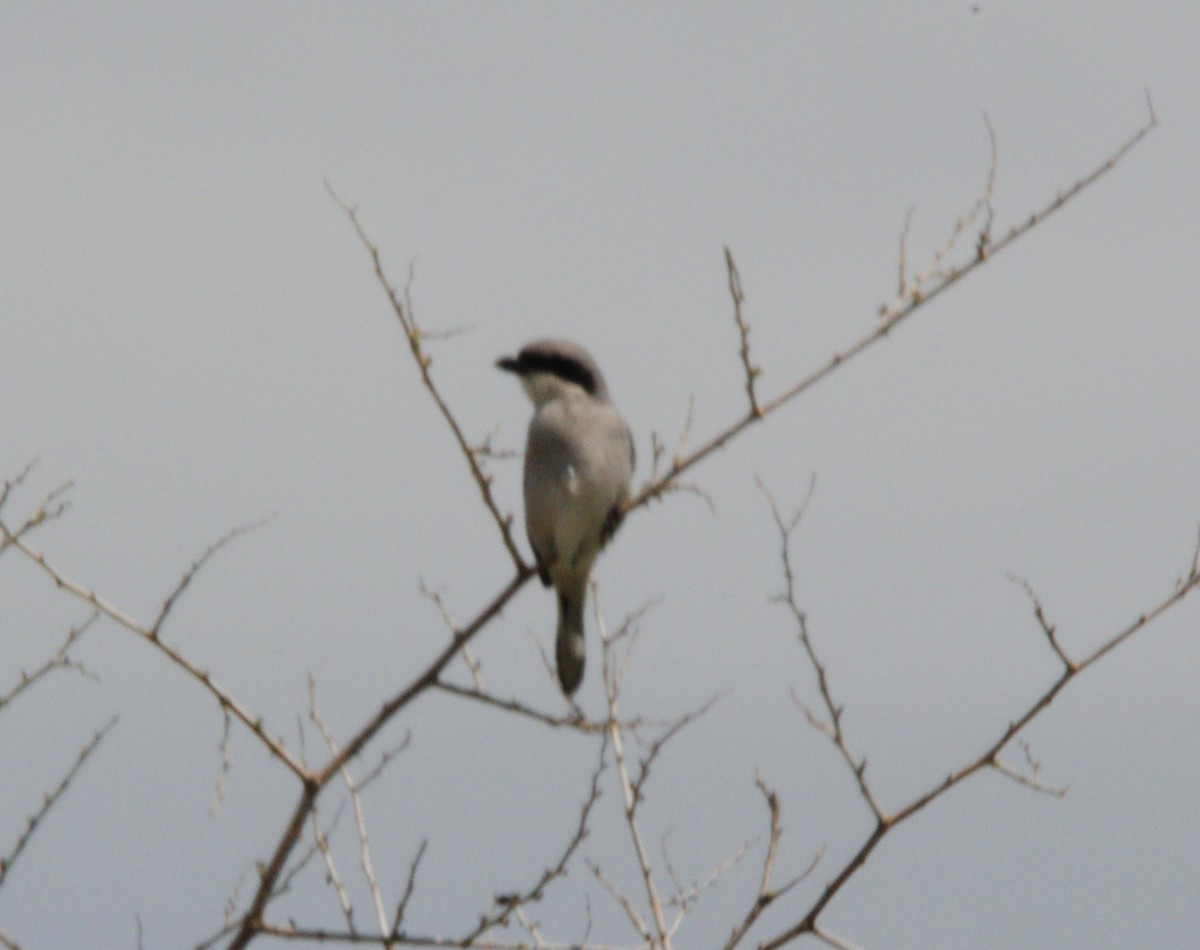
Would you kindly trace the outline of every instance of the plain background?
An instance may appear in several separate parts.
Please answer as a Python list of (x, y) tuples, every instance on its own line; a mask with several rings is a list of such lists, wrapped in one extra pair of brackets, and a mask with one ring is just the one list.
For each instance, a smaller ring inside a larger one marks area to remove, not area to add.
[[(462, 621), (507, 582), (508, 562), (457, 451), (423, 391), (365, 253), (322, 181), (355, 204), (397, 283), (413, 264), (416, 316), (428, 330), (470, 329), (432, 346), (436, 376), (469, 436), (519, 449), (529, 406), (493, 360), (548, 332), (578, 339), (593, 351), (636, 435), (645, 479), (652, 433), (673, 447), (692, 398), (697, 443), (742, 412), (742, 381), (721, 253), (728, 243), (740, 266), (763, 395), (776, 391), (867, 331), (895, 287), (898, 236), (911, 206), (910, 261), (921, 267), (978, 193), (990, 160), (984, 113), (998, 136), (997, 231), (1017, 222), (1105, 158), (1145, 120), (1148, 89), (1162, 124), (1112, 175), (868, 353), (693, 473), (716, 507), (680, 494), (634, 515), (596, 570), (610, 623), (653, 599), (625, 690), (625, 711), (663, 717), (729, 692), (660, 759), (642, 813), (657, 861), (663, 834), (680, 877), (693, 881), (767, 827), (755, 770), (779, 791), (785, 812), (780, 879), (828, 848), (812, 881), (765, 915), (760, 938), (793, 922), (870, 827), (849, 775), (789, 698), (818, 699), (786, 613), (768, 599), (781, 585), (777, 538), (756, 476), (789, 508), (818, 483), (794, 549), (800, 596), (859, 752), (885, 805), (895, 807), (977, 753), (1051, 681), (1056, 665), (1010, 572), (1030, 579), (1069, 649), (1082, 654), (1167, 595), (1192, 558), (1200, 512), (1200, 311), (1197, 304), (1200, 7), (1177, 3), (991, 2), (911, 4), (24, 4), (0, 10), (0, 476), (41, 461), (3, 516), (12, 523), (55, 485), (73, 478), (70, 514), (34, 539), (67, 574), (147, 620), (190, 562), (229, 527), (275, 512), (271, 525), (220, 553), (181, 602), (165, 634), (294, 745), (312, 672), (325, 721), (345, 737), (425, 664), (448, 635), (418, 583), (436, 587)], [(1027, 733), (1045, 779), (1071, 787), (1060, 801), (983, 774), (896, 832), (828, 909), (824, 923), (866, 948), (1114, 948), (1190, 946), (1200, 925), (1198, 607), (1188, 602), (1072, 686)], [(99, 683), (60, 673), (0, 715), (0, 854), (94, 729), (116, 711), (122, 721), (47, 820), (0, 892), (0, 927), (28, 948), (135, 947), (189, 947), (218, 926), (227, 897), (274, 843), (297, 793), (282, 770), (235, 728), (225, 803), (209, 816), (219, 765), (220, 712), (194, 684), (126, 632), (101, 624), (78, 650)], [(391, 727), (359, 771), (412, 730), (411, 747), (365, 797), (376, 867), (388, 900), (398, 898), (417, 843), (430, 840), (408, 920), (420, 932), (461, 934), (497, 893), (531, 885), (571, 832), (596, 753), (591, 742), (437, 696)], [(85, 612), (11, 551), (0, 563), (0, 689), (45, 657)], [(532, 641), (549, 644), (554, 602), (533, 585), (475, 643), (489, 688), (556, 712), (563, 708)], [(635, 943), (618, 910), (579, 862), (534, 912), (550, 939), (579, 939), (589, 890), (593, 940)], [(757, 890), (762, 841), (703, 898), (675, 945), (719, 944)], [(631, 896), (638, 884), (612, 774), (585, 851)], [(276, 916), (337, 926), (336, 902), (315, 868)], [(369, 927), (349, 821), (343, 818), (338, 856)], [(495, 465), (497, 497), (520, 518), (519, 461)], [(584, 708), (602, 710), (594, 626)]]

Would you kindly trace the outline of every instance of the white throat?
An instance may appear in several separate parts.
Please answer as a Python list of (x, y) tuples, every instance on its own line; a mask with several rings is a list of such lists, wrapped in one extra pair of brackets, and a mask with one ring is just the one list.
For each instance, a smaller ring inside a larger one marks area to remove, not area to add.
[(587, 397), (586, 391), (575, 383), (569, 382), (556, 375), (545, 372), (535, 372), (520, 376), (521, 385), (532, 402), (535, 408), (540, 408), (547, 403), (557, 399)]

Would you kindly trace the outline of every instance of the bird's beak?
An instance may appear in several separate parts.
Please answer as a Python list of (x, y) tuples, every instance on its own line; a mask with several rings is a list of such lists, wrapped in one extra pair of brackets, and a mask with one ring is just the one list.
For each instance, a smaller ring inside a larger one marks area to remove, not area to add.
[(519, 360), (511, 357), (503, 357), (495, 362), (496, 367), (506, 371), (518, 374), (520, 373), (521, 367)]

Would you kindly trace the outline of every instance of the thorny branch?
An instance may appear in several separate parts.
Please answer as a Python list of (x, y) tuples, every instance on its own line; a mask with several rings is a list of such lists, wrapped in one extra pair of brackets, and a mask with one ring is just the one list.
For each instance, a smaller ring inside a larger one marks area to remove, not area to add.
[(17, 681), (6, 693), (0, 694), (0, 711), (10, 704), (21, 694), (53, 670), (60, 669), (71, 669), (88, 678), (95, 679), (80, 662), (70, 657), (69, 652), (81, 636), (93, 625), (99, 614), (94, 610), (85, 621), (71, 628), (56, 652), (31, 673), (22, 671)]
[(694, 881), (688, 888), (683, 885), (670, 860), (666, 845), (666, 836), (660, 841), (664, 864), (675, 888), (675, 894), (665, 902), (665, 906), (676, 908), (675, 916), (669, 927), (668, 932), (673, 938), (704, 890), (713, 887), (725, 872), (739, 863), (749, 851), (753, 844), (753, 840), (744, 842), (730, 855), (710, 870), (704, 879)]
[(909, 276), (907, 262), (907, 241), (915, 211), (912, 207), (906, 217), (899, 244), (898, 263), (899, 278), (897, 292), (891, 302), (880, 307), (880, 317), (887, 323), (909, 303), (920, 300), (925, 294), (925, 288), (931, 281), (945, 279), (950, 274), (943, 266), (944, 260), (955, 250), (964, 234), (975, 225), (981, 214), (985, 215), (983, 224), (977, 231), (974, 248), (976, 256), (987, 256), (992, 245), (991, 229), (994, 221), (993, 196), (998, 157), (996, 137), (990, 122), (985, 114), (984, 119), (990, 142), (990, 162), (984, 186), (971, 209), (958, 219), (944, 243), (935, 249), (928, 265), (919, 273)]
[[(271, 753), (303, 782), (307, 777), (306, 769), (280, 741), (267, 733), (260, 718), (253, 715), (227, 691), (216, 682), (208, 671), (199, 667), (160, 637), (159, 632), (166, 615), (175, 603), (178, 592), (190, 582), (194, 569), (188, 571), (174, 593), (168, 597), (166, 605), (151, 626), (142, 624), (94, 591), (69, 579), (47, 560), (42, 552), (29, 545), (19, 534), (11, 532), (0, 522), (0, 531), (6, 540), (42, 569), (56, 585), (152, 645), (201, 684), (217, 701), (221, 709), (230, 712), (248, 728)], [(201, 561), (205, 560), (228, 539), (249, 528), (236, 529), (208, 550)]]
[(795, 579), (790, 552), (791, 539), (811, 500), (815, 486), (815, 478), (810, 483), (805, 499), (795, 514), (786, 521), (781, 514), (773, 496), (760, 480), (759, 485), (767, 499), (780, 537), (781, 547), (780, 557), (785, 581), (784, 591), (772, 599), (786, 606), (796, 623), (799, 640), (815, 673), (818, 687), (828, 718), (823, 720), (815, 714), (793, 694), (794, 699), (810, 723), (832, 741), (856, 780), (859, 791), (877, 820), (882, 818), (883, 813), (866, 779), (866, 758), (854, 756), (847, 744), (842, 723), (844, 708), (833, 699), (826, 668), (819, 658), (809, 634), (806, 614), (801, 610), (796, 596)]
[[(795, 924), (759, 945), (764, 950), (781, 946), (806, 933), (817, 936), (834, 946), (849, 947), (847, 943), (824, 932), (817, 926), (818, 917), (890, 831), (977, 772), (989, 768), (1038, 791), (1058, 795), (1060, 791), (1040, 782), (1037, 777), (1039, 766), (1025, 749), (1029, 774), (1020, 773), (1000, 761), (1000, 754), (1056, 697), (1074, 679), (1200, 587), (1200, 542), (1199, 538), (1187, 574), (1177, 582), (1171, 594), (1106, 640), (1090, 654), (1078, 661), (1069, 660), (1053, 638), (1046, 634), (1053, 652), (1064, 664), (1057, 678), (974, 759), (950, 773), (928, 790), (894, 811), (886, 813), (869, 795), (858, 764), (834, 738), (835, 743), (860, 782), (860, 789), (876, 817), (876, 824), (857, 850), (828, 883), (818, 898)], [(1045, 633), (1048, 626), (1043, 616), (1037, 618)], [(810, 651), (809, 661), (815, 668), (819, 665)]]
[[(41, 501), (30, 516), (15, 530), (10, 530), (0, 521), (0, 556), (19, 539), (36, 528), (61, 516), (66, 510), (69, 504), (63, 497), (74, 485), (69, 481), (50, 491)], [(17, 476), (10, 480), (6, 480), (0, 488), (0, 512), (8, 501), (13, 490), (21, 487), (37, 463), (37, 458), (26, 465)]]
[(750, 328), (742, 313), (744, 298), (739, 274), (730, 249), (726, 245), (724, 252), (729, 288), (734, 310), (734, 320), (739, 333), (740, 343), (739, 353), (745, 376), (745, 385), (751, 414), (757, 416), (761, 415), (755, 388), (755, 383), (762, 370), (753, 365), (750, 358), (749, 339)]
[(433, 685), (440, 691), (525, 717), (552, 727), (570, 729), (592, 734), (601, 734), (607, 730), (608, 724), (604, 721), (594, 721), (578, 715), (556, 715), (536, 709), (515, 698), (504, 698), (473, 688), (467, 688), (445, 680), (440, 679)]
[[(996, 240), (991, 237), (991, 212), (969, 259), (947, 267), (940, 267), (930, 274), (925, 286), (895, 306), (885, 305), (878, 325), (854, 343), (837, 353), (815, 370), (802, 377), (774, 397), (758, 403), (758, 411), (751, 410), (686, 456), (675, 460), (667, 471), (646, 483), (629, 504), (628, 510), (635, 509), (663, 496), (679, 477), (744, 431), (808, 390), (878, 342), (929, 302), (965, 278), (1070, 202), (1108, 172), (1157, 126), (1157, 118), (1147, 96), (1148, 116), (1146, 122), (1102, 163)], [(990, 208), (990, 192), (985, 187), (986, 205)]]
[(480, 492), (483, 501), (496, 524), (504, 544), (518, 573), (523, 574), (528, 570), (514, 542), (511, 530), (512, 516), (501, 513), (492, 493), (492, 477), (485, 472), (481, 460), (485, 455), (472, 446), (464, 434), (454, 414), (442, 396), (431, 374), (432, 359), (425, 350), (424, 341), (428, 335), (418, 327), (414, 314), (410, 294), (410, 286), (406, 285), (402, 296), (391, 283), (384, 271), (378, 247), (368, 236), (359, 221), (356, 208), (346, 203), (327, 181), (326, 189), (336, 204), (347, 216), (372, 260), (376, 276), (387, 295), (391, 306), (404, 332), (423, 383), (457, 442)]
[[(343, 765), (339, 772), (349, 794), (358, 834), (361, 868), (371, 894), (381, 935), (386, 938), (390, 932), (387, 915), (384, 909), (382, 895), (374, 871), (367, 832), (365, 815), (362, 807), (359, 784), (355, 782), (347, 767)], [(315, 680), (309, 675), (310, 719), (320, 732), (328, 747), (331, 755), (336, 757), (339, 751), (336, 741), (317, 711)], [(332, 876), (336, 873), (327, 846), (323, 850)], [(347, 909), (346, 915), (350, 930), (354, 932), (353, 919)], [(344, 907), (349, 903), (343, 899)], [(344, 891), (339, 890), (340, 894), (344, 897)]]
[(25, 826), (8, 855), (0, 858), (0, 886), (48, 812), (67, 790), (78, 772), (95, 749), (116, 723), (118, 717), (114, 716), (83, 746), (73, 763), (59, 783), (53, 790), (45, 794), (41, 806), (27, 818)]
[(1039, 598), (1027, 580), (1009, 575), (1011, 581), (1020, 585), (1031, 601), (1035, 618), (1045, 635), (1052, 650), (1067, 669), (1071, 669), (1075, 664), (1066, 654), (1058, 642), (1056, 627), (1047, 618)]
[[(419, 583), (419, 592), (434, 603), (452, 636), (456, 636), (458, 632), (457, 625), (439, 590), (427, 586), (422, 579)], [(481, 694), (484, 690), (481, 667), (468, 645), (464, 643), (461, 649), (462, 657), (470, 672), (474, 681), (476, 690)]]
[(391, 929), (391, 935), (396, 937), (400, 934), (408, 904), (415, 889), (416, 875), (421, 861), (426, 851), (428, 839), (423, 839), (410, 865), (405, 888), (397, 906)]
[[(613, 749), (614, 759), (621, 788), (624, 814), (634, 848), (655, 927), (654, 936), (651, 941), (653, 947), (670, 950), (671, 944), (662, 906), (636, 816), (640, 787), (632, 782), (626, 761), (619, 722), (618, 699), (621, 676), (621, 664), (613, 660), (611, 644), (626, 635), (631, 628), (628, 623), (612, 637), (608, 637), (597, 599), (593, 598), (598, 629), (604, 646), (603, 674), (609, 715), (609, 738)], [(644, 937), (649, 936), (644, 924), (637, 927)], [(631, 919), (638, 925), (638, 919), (635, 914)]]
[(541, 900), (548, 886), (556, 879), (563, 876), (571, 859), (589, 833), (589, 820), (593, 809), (600, 796), (600, 778), (605, 766), (608, 742), (606, 737), (601, 738), (598, 764), (591, 776), (590, 787), (580, 811), (579, 819), (573, 835), (567, 843), (556, 864), (546, 869), (534, 884), (525, 891), (494, 896), (495, 906), (491, 914), (482, 916), (479, 925), (461, 939), (459, 946), (475, 946), (475, 941), (493, 928), (507, 926), (512, 915), (528, 904)]
[(769, 835), (758, 894), (742, 921), (734, 928), (729, 939), (723, 946), (723, 950), (734, 950), (767, 907), (808, 878), (818, 865), (824, 853), (824, 845), (819, 849), (806, 868), (781, 887), (775, 888), (772, 884), (772, 877), (779, 844), (783, 832), (781, 807), (777, 793), (766, 785), (760, 776), (756, 776), (756, 786), (764, 796), (769, 812)]
[(281, 928), (267, 925), (262, 916), (275, 891), (275, 887), (298, 841), (307, 816), (320, 793), (346, 762), (357, 755), (362, 749), (398, 712), (426, 690), (435, 686), (442, 671), (459, 653), (461, 647), (495, 616), (531, 575), (528, 568), (518, 572), (510, 583), (469, 623), (455, 634), (451, 641), (425, 670), (399, 693), (383, 704), (378, 713), (370, 720), (318, 770), (305, 773), (301, 792), (269, 861), (261, 867), (258, 886), (229, 946), (229, 950), (244, 948), (258, 933), (282, 935)]
[[(434, 381), (424, 343), (429, 337), (414, 321), (408, 286), (401, 293), (387, 279), (378, 249), (361, 226), (356, 211), (329, 189), (332, 197), (347, 216), (372, 261), (376, 275), (405, 334), (422, 381), (457, 442), (516, 571), (512, 579), (467, 624), (453, 629), (451, 640), (420, 674), (391, 698), (319, 768), (311, 769), (263, 729), (262, 723), (200, 668), (163, 642), (158, 632), (179, 595), (223, 538), (188, 571), (152, 625), (144, 626), (91, 590), (66, 578), (23, 538), (27, 531), (64, 511), (60, 488), (50, 495), (32, 518), (13, 531), (0, 523), (0, 552), (14, 546), (48, 574), (55, 584), (151, 644), (200, 683), (216, 699), (224, 713), (237, 719), (299, 780), (299, 795), (269, 859), (260, 864), (256, 888), (246, 907), (221, 933), (230, 936), (229, 950), (245, 947), (258, 935), (394, 945), (463, 946), (462, 940), (396, 934), (420, 858), (414, 861), (392, 932), (382, 937), (342, 934), (271, 924), (264, 919), (265, 909), (291, 878), (284, 873), (321, 792), (393, 717), (429, 688), (463, 695), (472, 691), (449, 687), (441, 678), (444, 669), (535, 573), (519, 554), (511, 532), (512, 517), (501, 513), (491, 493), (491, 479), (482, 466), (490, 453), (470, 444)], [(731, 253), (726, 258), (749, 400), (748, 412), (686, 455), (683, 442), (665, 473), (656, 471), (627, 507), (638, 508), (682, 486), (681, 476), (754, 424), (802, 394), (880, 340), (911, 315), (1059, 210), (1111, 169), (1158, 124), (1151, 107), (1147, 122), (1100, 165), (996, 240), (992, 234), (991, 186), (995, 157), (980, 201), (935, 257), (934, 265), (909, 279), (902, 264), (898, 299), (883, 308), (878, 326), (769, 399), (761, 400), (754, 385), (760, 370), (749, 360), (749, 327), (741, 313), (743, 294)], [(776, 947), (807, 933), (836, 946), (849, 946), (816, 926), (819, 915), (890, 829), (924, 807), (950, 787), (984, 767), (1000, 769), (998, 754), (1073, 678), (1193, 590), (1199, 580), (1194, 559), (1190, 574), (1169, 598), (1073, 666), (1062, 652), (1063, 671), (1047, 692), (976, 759), (891, 815), (875, 804), (864, 779), (865, 761), (853, 758), (841, 738), (834, 738), (877, 817), (877, 825), (853, 857), (842, 867), (802, 918), (761, 946)], [(644, 939), (665, 948), (670, 936), (635, 816), (639, 786), (631, 779), (616, 710), (616, 692), (610, 689), (605, 732), (613, 747), (626, 815), (654, 920), (654, 933), (643, 924), (638, 928)], [(833, 702), (824, 673), (802, 629), (809, 660), (814, 664), (833, 735), (841, 737), (841, 709)], [(970, 258), (946, 264), (960, 236), (986, 213)], [(770, 842), (760, 901), (772, 901), (780, 892), (766, 890), (775, 853)], [(486, 699), (477, 681), (478, 700), (526, 716), (529, 711)], [(24, 479), (25, 472), (0, 492), (0, 507), (7, 500), (10, 488)], [(482, 940), (472, 946), (509, 946)], [(749, 929), (757, 915), (742, 923)]]

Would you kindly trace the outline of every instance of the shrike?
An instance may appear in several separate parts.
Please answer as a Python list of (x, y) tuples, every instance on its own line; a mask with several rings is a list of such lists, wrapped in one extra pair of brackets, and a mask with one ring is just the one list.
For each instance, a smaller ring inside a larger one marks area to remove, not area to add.
[(635, 461), (635, 450), (630, 430), (614, 406), (597, 364), (581, 346), (567, 340), (545, 339), (528, 343), (515, 358), (498, 359), (496, 366), (517, 375), (535, 410), (528, 431), (524, 468), (525, 525), (541, 582), (557, 592), (559, 613), (556, 641), (557, 671), (562, 691), (569, 696), (579, 687), (585, 669), (584, 606), (589, 573), (596, 556), (618, 528), (625, 512)]

